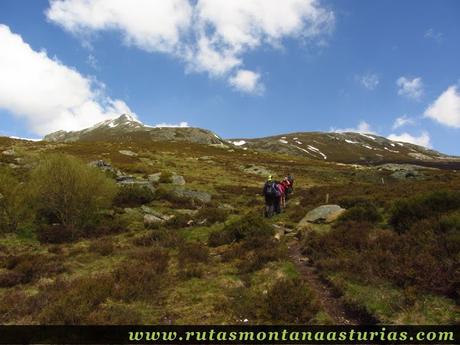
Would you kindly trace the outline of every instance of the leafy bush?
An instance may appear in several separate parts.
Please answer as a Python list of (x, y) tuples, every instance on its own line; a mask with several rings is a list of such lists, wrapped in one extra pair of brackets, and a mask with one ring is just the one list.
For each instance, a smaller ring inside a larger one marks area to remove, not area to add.
[(32, 173), (29, 184), (32, 199), (37, 211), (37, 221), (41, 224), (49, 224), (58, 223), (70, 232), (72, 237), (78, 236), (81, 230), (90, 225), (97, 223), (101, 210), (109, 207), (116, 192), (116, 185), (101, 172), (68, 155), (59, 155), (43, 156), (41, 161)]
[(5, 169), (0, 169), (0, 232), (12, 232), (16, 231), (19, 224), (24, 219), (27, 209), (25, 197), (24, 188), (20, 182), (12, 173)]
[(319, 310), (319, 305), (316, 297), (305, 282), (298, 278), (294, 278), (292, 279), (284, 279), (276, 282), (268, 292), (267, 297), (267, 304), (269, 313), (272, 319), (278, 321), (297, 324), (306, 324), (312, 320)]
[(431, 193), (406, 199), (399, 200), (395, 202), (391, 210), (391, 216), (389, 222), (398, 233), (402, 233), (410, 229), (412, 225), (420, 220), (438, 216), (443, 213), (460, 208), (460, 192), (441, 191)]
[(252, 240), (256, 241), (257, 239), (270, 237), (273, 233), (273, 228), (259, 215), (249, 214), (225, 226), (223, 230), (221, 231), (211, 233), (208, 240), (209, 245), (213, 247), (240, 241), (243, 240), (251, 241)]
[(382, 217), (379, 212), (375, 205), (371, 204), (361, 204), (363, 205), (353, 206), (348, 209), (340, 216), (339, 221), (351, 221), (364, 222), (375, 223), (381, 221)]
[(149, 203), (155, 199), (154, 193), (150, 189), (145, 186), (134, 184), (128, 185), (123, 185), (119, 188), (118, 192), (115, 197), (114, 201), (115, 205), (122, 207), (133, 207), (138, 206)]

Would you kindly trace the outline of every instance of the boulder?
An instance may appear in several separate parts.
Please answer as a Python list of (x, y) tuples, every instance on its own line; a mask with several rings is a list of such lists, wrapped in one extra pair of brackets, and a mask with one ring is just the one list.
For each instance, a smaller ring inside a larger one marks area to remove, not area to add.
[(166, 221), (175, 217), (172, 215), (167, 215), (163, 214), (160, 212), (155, 210), (150, 207), (143, 205), (140, 208), (142, 212), (148, 215), (152, 215), (164, 221)]
[(159, 182), (160, 178), (162, 173), (160, 172), (154, 174), (148, 175), (148, 180), (153, 183), (155, 183)]
[(149, 214), (145, 214), (144, 217), (144, 226), (147, 227), (158, 224), (164, 223), (165, 221), (165, 220), (155, 216), (156, 215)]
[(196, 191), (183, 188), (176, 188), (173, 192), (173, 194), (181, 198), (190, 199), (198, 201), (205, 204), (210, 203), (212, 198), (211, 194), (201, 191)]
[(331, 223), (337, 219), (344, 211), (346, 210), (337, 205), (323, 205), (312, 210), (308, 212), (304, 218), (300, 221), (297, 227), (299, 229), (304, 228), (308, 228), (309, 223), (324, 224)]
[(183, 176), (174, 174), (174, 175), (171, 176), (171, 183), (174, 185), (179, 185), (181, 186), (186, 184), (186, 182)]

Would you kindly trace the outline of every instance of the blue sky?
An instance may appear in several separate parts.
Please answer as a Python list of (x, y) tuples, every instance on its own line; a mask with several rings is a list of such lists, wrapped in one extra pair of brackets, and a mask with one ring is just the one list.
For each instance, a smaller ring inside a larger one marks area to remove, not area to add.
[(211, 129), (225, 138), (257, 137), (296, 131), (350, 130), (372, 132), (398, 140), (410, 141), (429, 146), (446, 153), (460, 155), (460, 1), (388, 1), (236, 0), (179, 0), (110, 2), (105, 0), (78, 0), (50, 1), (1, 0), (0, 5), (0, 135), (38, 137), (57, 129), (79, 129), (126, 111), (134, 112), (142, 122), (150, 125), (187, 123), (191, 126)]

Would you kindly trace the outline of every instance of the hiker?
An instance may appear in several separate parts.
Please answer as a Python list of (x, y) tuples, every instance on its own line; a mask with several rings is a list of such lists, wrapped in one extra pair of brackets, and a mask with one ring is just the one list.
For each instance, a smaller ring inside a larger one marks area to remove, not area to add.
[(279, 181), (275, 181), (275, 188), (276, 188), (274, 204), (274, 212), (278, 214), (281, 213), (281, 198), (284, 191), (283, 192), (282, 187)]
[(263, 195), (265, 198), (265, 211), (264, 213), (265, 217), (272, 217), (275, 210), (275, 204), (277, 197), (277, 189), (276, 184), (271, 175), (270, 175), (264, 185), (263, 190)]
[(281, 207), (281, 208), (285, 208), (286, 206), (286, 201), (288, 197), (288, 190), (290, 186), (290, 182), (288, 180), (286, 176), (280, 184), (281, 200), (280, 199)]

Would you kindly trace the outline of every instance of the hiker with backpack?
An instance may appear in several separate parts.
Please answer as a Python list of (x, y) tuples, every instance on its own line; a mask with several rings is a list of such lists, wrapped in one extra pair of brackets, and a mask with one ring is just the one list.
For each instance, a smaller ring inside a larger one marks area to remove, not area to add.
[(271, 175), (270, 175), (264, 185), (263, 190), (263, 195), (265, 198), (265, 210), (264, 215), (269, 218), (272, 217), (275, 211), (275, 208), (278, 191), (276, 184)]
[(281, 208), (285, 208), (286, 206), (286, 201), (288, 197), (288, 190), (290, 186), (290, 182), (288, 180), (286, 176), (280, 184), (281, 199), (280, 200)]

